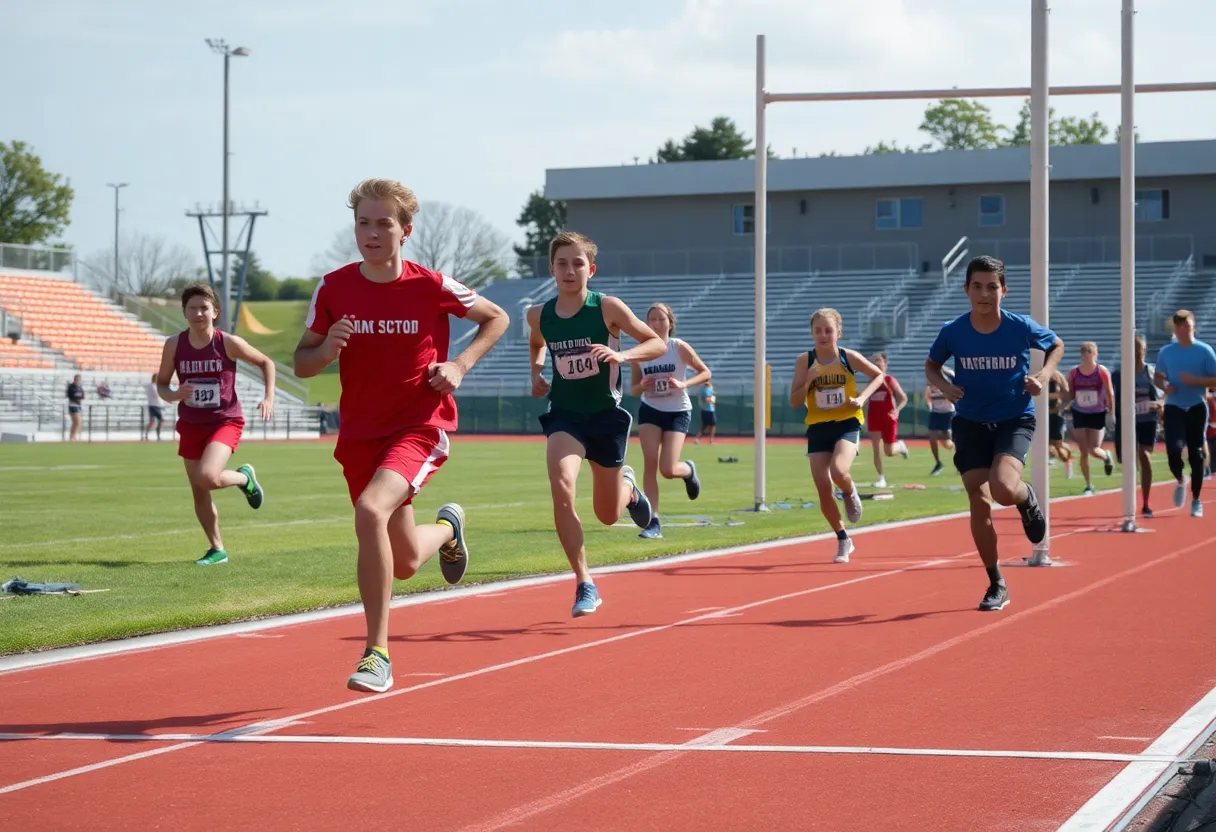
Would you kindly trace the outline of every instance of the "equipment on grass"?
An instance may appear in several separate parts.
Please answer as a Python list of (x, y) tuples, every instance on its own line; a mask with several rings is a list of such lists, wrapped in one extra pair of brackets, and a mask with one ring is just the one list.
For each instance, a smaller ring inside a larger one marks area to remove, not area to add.
[(17, 577), (10, 580), (0, 585), (0, 589), (4, 594), (12, 596), (21, 595), (78, 595), (86, 593), (103, 592), (109, 590), (83, 590), (80, 584), (70, 583), (33, 583)]
[(718, 457), (718, 463), (738, 463), (739, 459), (734, 456), (729, 456), (727, 457)]

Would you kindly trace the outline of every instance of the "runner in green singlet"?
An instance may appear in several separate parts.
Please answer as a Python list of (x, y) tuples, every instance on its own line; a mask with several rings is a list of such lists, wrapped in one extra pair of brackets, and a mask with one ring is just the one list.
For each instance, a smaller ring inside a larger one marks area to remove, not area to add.
[[(618, 298), (588, 291), (587, 283), (595, 271), (596, 244), (582, 235), (564, 231), (551, 240), (549, 251), (551, 269), (559, 294), (547, 303), (529, 308), (527, 318), (530, 329), (529, 350), (533, 396), (549, 398), (549, 410), (539, 418), (547, 440), (547, 462), (557, 534), (577, 580), (573, 617), (593, 614), (602, 601), (588, 569), (581, 522), (574, 508), (576, 482), (583, 458), (590, 463), (593, 476), (593, 505), (596, 516), (604, 525), (613, 526), (626, 508), (637, 526), (645, 530), (653, 517), (650, 503), (637, 485), (632, 467), (624, 465), (632, 417), (622, 406), (622, 364), (656, 358), (666, 350), (663, 341)], [(622, 330), (638, 341), (638, 346), (621, 352), (619, 348)], [(546, 351), (552, 358), (552, 383), (543, 378)]]

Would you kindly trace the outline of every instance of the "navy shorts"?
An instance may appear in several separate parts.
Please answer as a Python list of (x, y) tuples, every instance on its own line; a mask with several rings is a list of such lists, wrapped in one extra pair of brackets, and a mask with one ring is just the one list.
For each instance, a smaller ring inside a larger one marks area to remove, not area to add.
[(929, 431), (950, 433), (952, 429), (953, 412), (939, 412), (931, 411), (929, 415), (928, 427)]
[[(1155, 421), (1136, 421), (1135, 426), (1136, 445), (1147, 447), (1151, 453), (1155, 448), (1159, 423)], [(1113, 436), (1115, 448), (1116, 458), (1122, 465), (1122, 432), (1120, 423), (1116, 421), (1116, 427)]]
[(1073, 423), (1074, 430), (1081, 429), (1101, 430), (1105, 429), (1107, 422), (1107, 411), (1093, 412), (1085, 412), (1072, 409)]
[(1049, 441), (1063, 441), (1065, 437), (1065, 420), (1063, 416), (1057, 413), (1053, 413), (1049, 415)]
[(162, 406), (154, 406), (150, 405), (148, 408), (148, 414), (150, 419), (154, 419), (159, 421), (163, 421), (163, 415)]
[(807, 454), (824, 453), (833, 453), (837, 443), (842, 440), (859, 444), (861, 427), (859, 420), (855, 418), (808, 425), (806, 433), (807, 441)]
[(989, 469), (999, 455), (1012, 456), (1024, 465), (1030, 450), (1036, 426), (1036, 416), (1027, 415), (994, 423), (980, 423), (955, 415), (952, 425), (955, 445), (954, 464), (961, 475), (975, 469)]
[(716, 426), (716, 411), (710, 410), (701, 410), (701, 422), (702, 428)]
[(628, 411), (618, 406), (608, 410), (590, 414), (582, 414), (551, 410), (539, 416), (539, 420), (546, 438), (560, 432), (570, 434), (583, 446), (585, 459), (605, 468), (619, 468), (624, 464), (630, 432), (632, 427), (632, 417)]
[(675, 432), (688, 434), (691, 424), (691, 411), (661, 411), (643, 402), (639, 405), (638, 416), (638, 425), (653, 425), (658, 427), (664, 432)]

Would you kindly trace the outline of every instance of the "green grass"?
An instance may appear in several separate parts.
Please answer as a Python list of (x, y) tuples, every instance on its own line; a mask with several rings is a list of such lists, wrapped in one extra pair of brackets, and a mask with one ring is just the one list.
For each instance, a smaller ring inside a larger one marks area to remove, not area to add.
[[(260, 335), (242, 329), (237, 332), (252, 345), (277, 361), (291, 366), (293, 353), (302, 334), (309, 301), (282, 301), (244, 302), (250, 311), (261, 324), (271, 330), (279, 330), (278, 334)], [(337, 364), (335, 362), (321, 374), (309, 379), (300, 379), (309, 386), (309, 404), (323, 403), (336, 406), (340, 397), (340, 387)]]
[[(109, 591), (75, 597), (0, 597), (0, 655), (356, 602), (355, 541), (345, 484), (328, 442), (268, 443), (251, 441), (242, 446), (231, 465), (253, 462), (267, 491), (267, 504), (255, 514), (235, 488), (215, 494), (231, 562), (215, 568), (192, 565), (207, 547), (193, 514), (190, 492), (174, 444), (6, 445), (0, 471), (0, 582), (14, 576), (37, 582), (70, 582)], [(466, 582), (483, 582), (568, 568), (554, 533), (541, 443), (484, 442), (456, 437), (453, 456), (417, 499), (419, 518), (430, 522), (438, 505), (455, 499), (467, 507), (472, 555)], [(720, 524), (732, 516), (744, 525), (665, 529), (664, 540), (641, 541), (635, 528), (605, 528), (596, 523), (590, 507), (590, 475), (584, 465), (577, 505), (586, 525), (589, 559), (596, 565), (824, 531), (827, 527), (817, 509), (733, 514), (751, 506), (753, 473), (750, 445), (687, 446), (686, 458), (697, 460), (705, 491), (696, 503), (688, 502), (680, 482), (661, 483), (664, 515), (707, 515)], [(866, 501), (864, 523), (947, 513), (966, 508), (963, 494), (940, 487), (960, 482), (950, 467), (941, 477), (927, 477), (932, 462), (927, 450), (914, 449), (910, 460), (888, 460), (886, 477), (896, 490), (894, 501)], [(816, 500), (802, 451), (796, 444), (772, 444), (768, 454), (769, 502)], [(397, 583), (396, 592), (413, 592), (444, 586), (435, 560), (411, 581)], [(1053, 469), (1054, 494), (1078, 494), (1084, 484)], [(868, 447), (853, 469), (860, 483), (874, 480)], [(630, 446), (630, 462), (641, 472), (640, 449)], [(1116, 477), (1094, 479), (1098, 489), (1117, 486)], [(931, 486), (925, 491), (903, 490), (909, 481)], [(738, 464), (719, 464), (718, 456), (738, 456)]]

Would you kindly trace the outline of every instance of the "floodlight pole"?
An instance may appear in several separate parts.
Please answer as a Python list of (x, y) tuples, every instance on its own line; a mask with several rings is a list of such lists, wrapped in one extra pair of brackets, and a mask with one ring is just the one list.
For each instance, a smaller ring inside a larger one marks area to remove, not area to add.
[[(1123, 98), (1121, 149), (1121, 317), (1123, 368), (1134, 368), (1134, 346), (1131, 335), (1135, 319), (1134, 294), (1134, 151), (1133, 94), (1141, 93), (1216, 91), (1216, 81), (1134, 85), (1132, 59), (1134, 0), (1123, 0), (1123, 72), (1121, 84), (1049, 87), (1047, 76), (1047, 0), (1032, 0), (1032, 87), (834, 92), (769, 93), (765, 91), (765, 35), (757, 35), (757, 103), (755, 201), (756, 327), (755, 350), (756, 384), (763, 385), (766, 347), (764, 311), (766, 280), (765, 259), (767, 240), (767, 143), (765, 125), (767, 104), (784, 102), (851, 101), (1025, 97), (1032, 98), (1032, 238), (1042, 235), (1042, 240), (1032, 239), (1032, 310), (1047, 323), (1049, 246), (1047, 203), (1048, 193), (1048, 97), (1120, 94)], [(1128, 449), (1123, 465), (1124, 530), (1134, 531), (1135, 474), (1134, 449), (1134, 381), (1122, 383), (1121, 411), (1123, 448)], [(764, 398), (758, 394), (754, 397), (756, 505), (759, 510), (765, 499), (765, 461)], [(1039, 425), (1032, 447), (1032, 474), (1044, 512), (1049, 512), (1049, 480), (1047, 476), (1046, 434)], [(1037, 412), (1046, 412), (1046, 392), (1037, 399)], [(1046, 556), (1046, 539), (1039, 552)]]
[[(1049, 269), (1050, 265), (1049, 222), (1049, 49), (1049, 15), (1048, 0), (1032, 0), (1031, 29), (1031, 140), (1030, 155), (1031, 315), (1043, 326), (1049, 326)], [(1031, 481), (1045, 518), (1044, 540), (1034, 545), (1030, 565), (1050, 565), (1050, 540), (1049, 419), (1039, 418), (1033, 435), (1031, 453)], [(1048, 385), (1044, 385), (1035, 402), (1036, 414), (1048, 414), (1050, 405)], [(1032, 354), (1032, 373), (1041, 371), (1044, 361), (1041, 353), (1035, 350)]]
[(1120, 152), (1121, 156), (1120, 221), (1121, 263), (1121, 395), (1118, 403), (1122, 451), (1121, 470), (1122, 476), (1123, 532), (1136, 532), (1135, 514), (1138, 459), (1136, 440), (1135, 389), (1135, 221), (1134, 32), (1135, 0), (1122, 0), (1121, 29), (1122, 39)]

